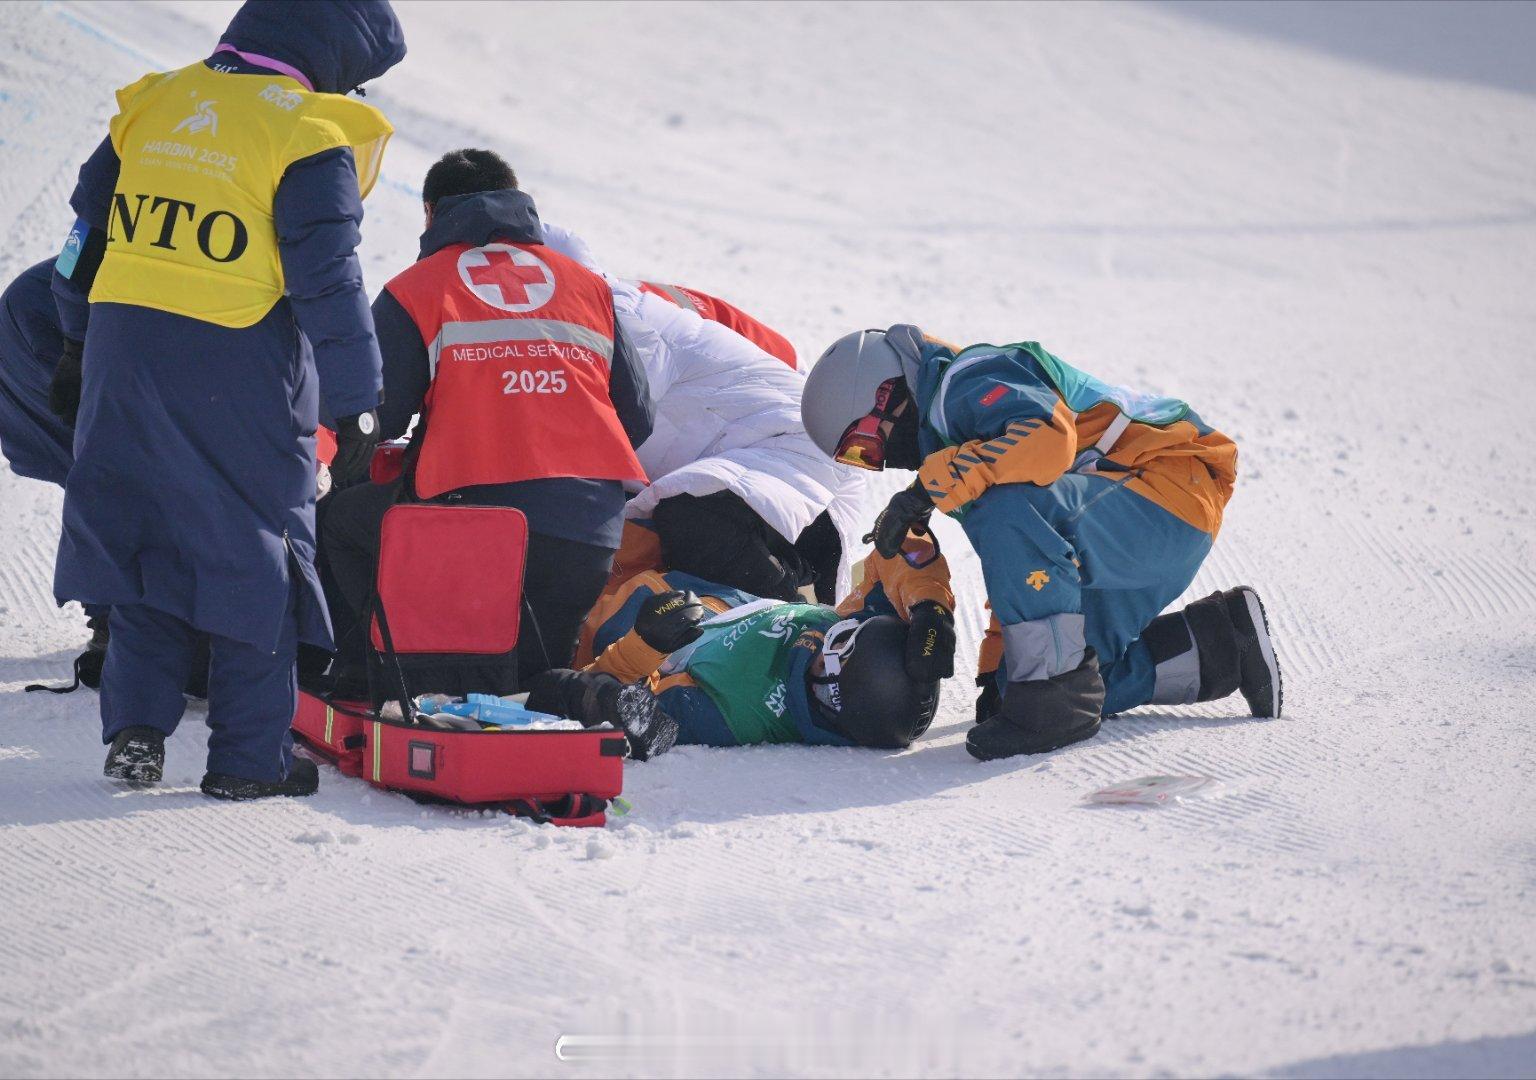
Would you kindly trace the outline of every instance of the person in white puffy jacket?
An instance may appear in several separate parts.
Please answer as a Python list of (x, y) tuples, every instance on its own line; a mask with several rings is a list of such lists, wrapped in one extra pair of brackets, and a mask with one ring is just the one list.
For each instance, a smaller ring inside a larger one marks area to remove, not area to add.
[(617, 315), (645, 367), (656, 407), (653, 433), (636, 451), (651, 483), (627, 504), (625, 537), (609, 581), (614, 587), (639, 571), (662, 568), (679, 571), (761, 596), (789, 600), (810, 585), (821, 602), (830, 603), (850, 589), (848, 556), (857, 538), (863, 477), (859, 471), (828, 460), (806, 435), (799, 411), (805, 376), (735, 332), (634, 283), (606, 273), (580, 238), (559, 226), (544, 223), (546, 244), (607, 277), (613, 292)]

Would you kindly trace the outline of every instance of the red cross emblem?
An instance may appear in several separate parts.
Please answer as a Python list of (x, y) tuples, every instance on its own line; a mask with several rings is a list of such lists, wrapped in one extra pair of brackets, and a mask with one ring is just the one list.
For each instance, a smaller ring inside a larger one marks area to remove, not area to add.
[(553, 275), (545, 264), (531, 253), (506, 245), (497, 244), (465, 251), (459, 258), (459, 271), (464, 282), (477, 296), (496, 307), (511, 311), (531, 311), (546, 304), (554, 292)]

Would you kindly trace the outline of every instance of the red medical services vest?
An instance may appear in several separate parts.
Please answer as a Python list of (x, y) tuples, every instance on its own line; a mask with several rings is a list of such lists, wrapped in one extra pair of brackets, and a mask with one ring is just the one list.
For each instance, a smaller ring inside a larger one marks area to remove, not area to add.
[(421, 413), (424, 429), (414, 471), (415, 494), (424, 500), (461, 487), (561, 477), (645, 482), (646, 477), (611, 402), (609, 386), (615, 331), (611, 292), (602, 278), (544, 245), (495, 242), (479, 247), (459, 243), (440, 249), (394, 278), (385, 286), (416, 324), (427, 346), (432, 376)]
[(685, 309), (693, 311), (702, 318), (722, 324), (753, 343), (759, 348), (793, 368), (797, 368), (797, 357), (794, 347), (785, 337), (728, 302), (701, 292), (674, 285), (660, 284), (641, 281), (640, 286), (642, 291), (659, 296)]

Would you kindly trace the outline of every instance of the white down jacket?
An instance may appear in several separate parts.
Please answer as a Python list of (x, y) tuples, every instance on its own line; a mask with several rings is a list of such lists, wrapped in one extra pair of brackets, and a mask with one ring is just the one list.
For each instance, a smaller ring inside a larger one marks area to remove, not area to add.
[(617, 316), (644, 363), (656, 409), (653, 433), (636, 452), (652, 482), (629, 501), (626, 518), (646, 518), (661, 499), (681, 494), (700, 496), (729, 490), (747, 502), (765, 522), (791, 542), (826, 509), (843, 540), (836, 595), (846, 595), (850, 588), (850, 556), (859, 545), (864, 478), (859, 470), (833, 462), (814, 445), (803, 429), (799, 404), (806, 378), (727, 328), (604, 272), (580, 238), (557, 226), (545, 225), (546, 244), (605, 276), (612, 288)]

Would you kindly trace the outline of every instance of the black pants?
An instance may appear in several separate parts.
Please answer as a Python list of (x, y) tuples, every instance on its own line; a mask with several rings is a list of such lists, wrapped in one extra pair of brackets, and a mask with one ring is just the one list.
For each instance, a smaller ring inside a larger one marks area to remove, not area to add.
[(659, 501), (652, 514), (666, 567), (720, 584), (740, 589), (760, 597), (784, 600), (800, 600), (799, 588), (813, 584), (818, 602), (836, 604), (836, 576), (842, 553), (840, 537), (827, 512), (823, 512), (791, 544), (759, 516), (741, 497), (732, 492), (718, 492), (706, 496), (678, 495)]
[[(518, 642), (519, 676), (524, 686), (533, 675), (553, 667), (568, 667), (573, 657), (580, 624), (597, 599), (609, 573), (615, 549), (534, 533), (530, 534), (523, 590), (533, 619), (525, 618)], [(374, 584), (383, 516), (401, 497), (401, 482), (384, 485), (362, 483), (328, 497), (319, 508), (319, 542), (325, 570), (322, 576), (338, 645), (338, 667), (355, 677), (362, 671), (366, 655), (366, 628), (362, 622)]]

